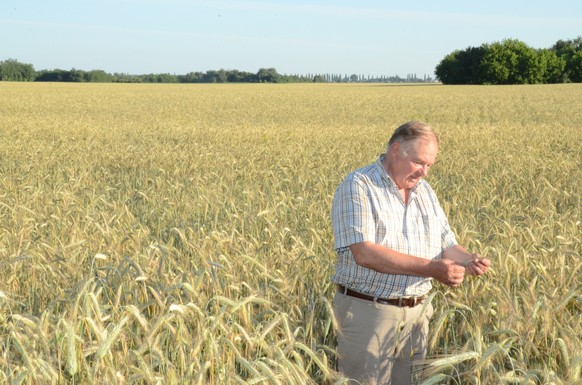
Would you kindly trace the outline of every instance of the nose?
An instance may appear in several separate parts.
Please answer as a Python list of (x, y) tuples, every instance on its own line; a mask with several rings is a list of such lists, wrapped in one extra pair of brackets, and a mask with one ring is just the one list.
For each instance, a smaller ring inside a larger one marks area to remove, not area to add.
[(422, 165), (421, 169), (421, 173), (422, 177), (426, 177), (428, 175), (429, 167), (428, 165)]

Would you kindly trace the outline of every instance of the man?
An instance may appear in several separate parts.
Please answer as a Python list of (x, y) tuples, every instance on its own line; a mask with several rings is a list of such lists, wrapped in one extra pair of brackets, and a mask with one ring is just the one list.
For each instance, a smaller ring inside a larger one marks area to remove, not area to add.
[(438, 149), (438, 137), (432, 128), (425, 123), (413, 121), (404, 124), (396, 129), (389, 141), (387, 151), (374, 163), (353, 172), (340, 184), (334, 196), (332, 207), (332, 221), (337, 261), (332, 279), (339, 289), (333, 299), (335, 315), (340, 329), (338, 335), (339, 370), (358, 384), (411, 384), (412, 363), (424, 358), (427, 350), (428, 325), (433, 309), (427, 298), (433, 279), (452, 287), (458, 287), (463, 281), (465, 274), (478, 275), (486, 273), (491, 262), (476, 253), (470, 253), (458, 244), (434, 192), (424, 179), (436, 160)]

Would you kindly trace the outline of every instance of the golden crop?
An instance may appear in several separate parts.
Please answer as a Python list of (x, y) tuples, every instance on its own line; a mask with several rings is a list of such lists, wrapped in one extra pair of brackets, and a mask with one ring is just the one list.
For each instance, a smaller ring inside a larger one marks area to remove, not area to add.
[(335, 333), (330, 303), (334, 288), (329, 279), (335, 259), (329, 217), (331, 199), (337, 185), (349, 171), (373, 161), (384, 149), (392, 129), (409, 119), (427, 120), (441, 136), (440, 160), (429, 176), (461, 244), (494, 260), (493, 271), (486, 277), (468, 278), (459, 290), (436, 286), (430, 359), (421, 373), (427, 383), (500, 384), (579, 384), (582, 379), (582, 223), (582, 85), (499, 86), (405, 86), (370, 84), (302, 84), (158, 85), (0, 83), (0, 383), (48, 384), (300, 384), (343, 383), (334, 370)]

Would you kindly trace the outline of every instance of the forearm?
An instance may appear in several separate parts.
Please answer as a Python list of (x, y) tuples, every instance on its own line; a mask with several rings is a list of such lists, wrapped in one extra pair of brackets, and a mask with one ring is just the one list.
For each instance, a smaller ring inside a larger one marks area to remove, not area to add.
[(455, 245), (443, 251), (442, 256), (443, 259), (448, 259), (463, 265), (474, 259), (475, 255), (470, 253), (463, 247), (459, 245)]
[(431, 260), (401, 253), (391, 249), (369, 242), (363, 242), (349, 246), (354, 256), (356, 263), (362, 266), (382, 273), (391, 274), (399, 274), (433, 278), (445, 284), (452, 286), (458, 286), (463, 280), (465, 268), (453, 261), (437, 259)]
[(350, 248), (358, 265), (383, 273), (390, 274), (401, 274), (428, 277), (428, 267), (430, 260), (425, 259), (402, 253), (374, 243), (368, 242), (364, 242), (352, 245), (351, 244)]

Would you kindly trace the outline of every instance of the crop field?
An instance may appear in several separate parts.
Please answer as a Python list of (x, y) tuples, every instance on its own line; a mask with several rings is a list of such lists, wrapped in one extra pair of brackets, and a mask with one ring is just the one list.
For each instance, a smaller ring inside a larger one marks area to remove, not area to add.
[(347, 382), (334, 371), (336, 331), (330, 303), (335, 289), (330, 280), (335, 260), (330, 219), (331, 200), (336, 187), (349, 171), (376, 160), (396, 126), (411, 119), (428, 121), (441, 136), (440, 154), (428, 180), (436, 191), (460, 243), (492, 259), (492, 271), (485, 277), (467, 277), (461, 288), (452, 289), (436, 283), (432, 299), (435, 308), (428, 361), (416, 373), (423, 384), (582, 384), (582, 84), (523, 86), (470, 86), (354, 84), (244, 84), (186, 85), (23, 83), (0, 82), (0, 384), (341, 384)]

